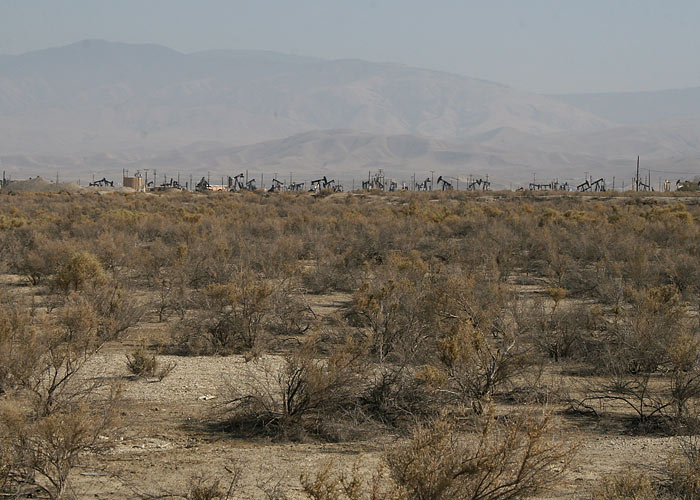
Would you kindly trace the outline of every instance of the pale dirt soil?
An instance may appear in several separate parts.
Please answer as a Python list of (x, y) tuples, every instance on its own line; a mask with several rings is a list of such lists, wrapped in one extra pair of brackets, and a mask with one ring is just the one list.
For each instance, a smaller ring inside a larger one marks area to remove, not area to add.
[[(119, 431), (104, 442), (111, 448), (104, 454), (85, 457), (72, 473), (72, 485), (77, 498), (114, 499), (131, 499), (146, 495), (154, 497), (168, 493), (185, 494), (192, 476), (226, 479), (236, 467), (242, 471), (235, 498), (266, 499), (264, 488), (276, 485), (291, 499), (307, 498), (301, 494), (300, 474), (319, 470), (330, 462), (339, 467), (350, 468), (355, 464), (370, 477), (383, 450), (401, 438), (397, 435), (369, 436), (367, 440), (340, 443), (310, 442), (277, 442), (266, 438), (240, 439), (209, 427), (221, 414), (226, 384), (244, 381), (253, 371), (241, 356), (158, 356), (158, 362), (178, 364), (163, 381), (133, 378), (128, 374), (125, 354), (145, 339), (150, 343), (161, 343), (168, 337), (169, 324), (156, 322), (150, 317), (140, 325), (131, 329), (123, 342), (108, 345), (84, 367), (82, 376), (120, 382), (124, 391)], [(579, 443), (579, 450), (564, 480), (540, 499), (584, 499), (603, 474), (624, 472), (629, 468), (647, 470), (652, 474), (667, 462), (667, 457), (678, 445), (676, 438), (647, 435), (630, 435), (623, 423), (567, 415), (560, 413), (558, 441)], [(351, 298), (346, 293), (310, 297), (311, 304), (317, 316), (330, 316)], [(2, 276), (2, 285), (12, 286), (14, 293), (30, 296), (34, 293), (19, 277)], [(525, 296), (536, 291), (536, 287), (525, 286), (522, 291)], [(267, 359), (273, 364), (280, 357), (268, 354)], [(508, 406), (498, 406), (498, 413), (509, 412)], [(552, 373), (553, 379), (568, 377)]]
[[(349, 443), (292, 443), (258, 439), (247, 440), (231, 438), (224, 433), (207, 428), (206, 422), (219, 415), (225, 383), (245, 377), (250, 371), (242, 357), (187, 357), (159, 356), (161, 362), (175, 361), (178, 366), (161, 382), (129, 379), (123, 350), (114, 346), (92, 360), (84, 375), (123, 379), (124, 406), (120, 431), (111, 443), (113, 447), (106, 455), (90, 457), (76, 471), (73, 484), (80, 498), (126, 499), (135, 497), (135, 491), (152, 494), (185, 491), (189, 479), (198, 473), (207, 477), (230, 476), (227, 470), (239, 466), (242, 471), (238, 498), (266, 498), (259, 485), (279, 483), (289, 498), (301, 498), (299, 477), (302, 473), (319, 469), (330, 461), (339, 466), (350, 467), (356, 462), (369, 474), (383, 449), (399, 438), (394, 436)], [(586, 498), (588, 491), (603, 474), (625, 470), (630, 467), (653, 468), (664, 463), (668, 454), (676, 445), (675, 438), (664, 437), (623, 435), (624, 427), (588, 419), (561, 416), (558, 440), (580, 443), (579, 452), (565, 480), (553, 491), (541, 497), (549, 499)]]

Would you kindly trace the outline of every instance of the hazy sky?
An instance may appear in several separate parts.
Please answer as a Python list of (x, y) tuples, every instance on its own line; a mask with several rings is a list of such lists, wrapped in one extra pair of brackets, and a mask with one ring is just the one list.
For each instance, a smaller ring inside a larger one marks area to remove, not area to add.
[(248, 0), (0, 0), (0, 54), (15, 54), (95, 37), (112, 41), (157, 43), (185, 52), (217, 48), (262, 49), (333, 58), (353, 58), (395, 62), (453, 72), (504, 83), (517, 88), (545, 93), (599, 91), (644, 90), (700, 86), (700, 0), (485, 0), (481, 1), (455, 0)]

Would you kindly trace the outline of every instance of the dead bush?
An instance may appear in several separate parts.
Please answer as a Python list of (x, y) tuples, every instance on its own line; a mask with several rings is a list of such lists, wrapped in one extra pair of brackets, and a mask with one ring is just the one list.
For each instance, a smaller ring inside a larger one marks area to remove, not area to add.
[(226, 467), (229, 476), (219, 475), (221, 476), (213, 475), (196, 474), (188, 478), (187, 482), (188, 486), (182, 491), (175, 492), (162, 489), (156, 492), (151, 492), (141, 491), (141, 487), (132, 487), (136, 496), (143, 500), (169, 499), (174, 500), (227, 500), (241, 497), (236, 494), (242, 472), (239, 467), (235, 466), (232, 468)]
[(85, 399), (102, 383), (97, 380), (85, 379), (77, 376), (85, 365), (99, 349), (102, 344), (97, 334), (97, 325), (90, 306), (78, 296), (71, 296), (61, 311), (57, 323), (46, 318), (16, 325), (13, 329), (7, 343), (9, 356), (3, 359), (4, 370), (7, 374), (5, 379), (20, 396), (29, 400), (35, 415), (46, 416), (69, 407)]
[(588, 354), (597, 326), (600, 313), (585, 304), (572, 305), (567, 303), (561, 303), (561, 298), (555, 298), (552, 304), (548, 304), (543, 300), (536, 300), (531, 304), (523, 307), (518, 313), (517, 321), (522, 332), (534, 346), (540, 354), (557, 362), (566, 359), (585, 359)]
[(238, 380), (228, 385), (226, 396), (231, 426), (243, 432), (260, 432), (290, 438), (299, 438), (306, 432), (314, 433), (320, 429), (318, 425), (324, 420), (338, 417), (342, 409), (352, 406), (360, 397), (364, 384), (362, 359), (366, 350), (351, 341), (325, 359), (320, 360), (314, 338), (309, 338), (296, 350), (279, 359), (268, 357), (254, 360), (250, 364), (251, 370), (244, 381)]
[(281, 335), (298, 336), (308, 331), (316, 317), (300, 287), (294, 280), (285, 280), (277, 285), (271, 299), (273, 311), (269, 322), (271, 330)]
[(696, 333), (690, 327), (685, 306), (680, 302), (677, 292), (671, 286), (649, 290), (636, 297), (634, 306), (624, 311), (608, 333), (600, 339), (599, 349), (595, 353), (595, 366), (604, 376), (587, 383), (587, 395), (574, 404), (597, 414), (590, 402), (621, 404), (633, 411), (641, 428), (653, 427), (662, 422), (668, 429), (696, 425), (696, 416), (689, 413), (689, 405), (700, 396), (700, 343)]
[(430, 300), (435, 304), (434, 308), (440, 320), (459, 318), (464, 318), (489, 337), (497, 338), (510, 331), (510, 316), (515, 305), (515, 299), (512, 292), (504, 285), (482, 273), (474, 274), (465, 274), (453, 269), (446, 269), (435, 278), (431, 291), (432, 296)]
[(19, 248), (12, 255), (10, 267), (16, 273), (27, 278), (32, 285), (38, 285), (43, 279), (56, 273), (60, 262), (64, 260), (68, 251), (65, 243), (54, 239), (50, 236), (40, 231), (33, 231), (17, 231), (15, 235), (15, 242)]
[(548, 415), (538, 418), (531, 415), (519, 415), (505, 422), (499, 422), (490, 409), (477, 423), (476, 432), (469, 436), (459, 432), (454, 422), (444, 416), (426, 425), (419, 425), (408, 442), (388, 451), (383, 458), (377, 473), (368, 481), (356, 469), (350, 474), (335, 474), (328, 468), (313, 476), (302, 475), (302, 483), (306, 495), (313, 500), (340, 499), (354, 500), (386, 498), (396, 500), (435, 500), (461, 498), (485, 500), (502, 500), (528, 497), (540, 492), (553, 484), (560, 478), (573, 456), (574, 447), (554, 443), (551, 436), (552, 422)]
[(617, 358), (626, 363), (629, 371), (657, 371), (667, 360), (668, 347), (687, 327), (687, 306), (682, 303), (675, 287), (666, 286), (637, 292), (631, 291), (632, 306), (621, 314), (610, 330), (610, 336), (604, 339), (606, 348), (613, 350)]
[(490, 398), (496, 389), (512, 379), (526, 364), (523, 348), (516, 335), (507, 334), (495, 339), (488, 339), (481, 330), (477, 328), (468, 320), (458, 318), (445, 321), (438, 343), (438, 363), (426, 369), (425, 376), (433, 385), (454, 396), (461, 404), (465, 404), (480, 412), (484, 401)]
[(271, 313), (271, 300), (274, 290), (271, 284), (259, 279), (251, 273), (241, 273), (226, 285), (208, 285), (198, 296), (198, 310), (194, 318), (190, 320), (181, 328), (178, 343), (181, 350), (187, 353), (224, 354), (240, 351), (254, 351), (263, 338), (265, 321)]
[(591, 494), (590, 499), (593, 500), (657, 500), (657, 489), (650, 479), (648, 474), (631, 470), (622, 473), (612, 474), (602, 478)]
[(192, 479), (189, 490), (184, 498), (187, 500), (227, 500), (232, 498), (237, 481), (237, 477), (230, 481), (227, 488), (221, 484), (221, 479), (212, 479), (208, 480), (200, 476)]
[(700, 441), (698, 436), (687, 436), (680, 439), (680, 450), (671, 455), (667, 473), (670, 493), (676, 498), (683, 500), (695, 499), (700, 497)]
[(404, 428), (411, 425), (417, 420), (436, 415), (445, 400), (440, 393), (436, 391), (431, 379), (426, 376), (425, 370), (419, 370), (408, 366), (386, 365), (371, 373), (360, 401), (360, 406), (362, 410), (369, 418), (382, 424), (398, 428)]
[(146, 312), (145, 303), (135, 295), (133, 290), (128, 290), (117, 282), (111, 282), (94, 288), (88, 293), (82, 293), (86, 300), (90, 303), (98, 318), (98, 338), (103, 342), (116, 340), (126, 331), (137, 324)]
[(138, 377), (156, 377), (160, 382), (175, 369), (176, 364), (173, 362), (163, 365), (157, 358), (155, 354), (149, 352), (143, 343), (126, 355), (126, 365), (129, 372)]
[(0, 449), (4, 460), (0, 468), (0, 480), (5, 481), (1, 492), (11, 496), (22, 497), (36, 489), (51, 500), (59, 500), (69, 495), (69, 477), (72, 469), (77, 465), (84, 453), (101, 453), (106, 446), (103, 438), (115, 423), (116, 396), (113, 392), (105, 401), (91, 402), (92, 409), (79, 405), (66, 408), (44, 416), (38, 416), (30, 410), (23, 409), (20, 403), (6, 400), (0, 409)]
[(352, 274), (352, 269), (348, 262), (346, 255), (341, 254), (337, 254), (326, 248), (320, 248), (316, 250), (315, 263), (304, 270), (302, 276), (304, 286), (312, 293), (318, 294), (331, 292), (336, 290), (341, 291), (350, 291), (354, 289), (355, 285), (355, 280)]
[(384, 467), (380, 466), (378, 470), (367, 480), (367, 475), (360, 472), (358, 464), (355, 464), (351, 472), (339, 471), (334, 470), (333, 464), (330, 463), (313, 475), (304, 472), (300, 478), (304, 494), (312, 500), (404, 500), (401, 489), (394, 484), (389, 477)]
[(149, 353), (144, 345), (140, 345), (130, 353), (126, 354), (126, 364), (130, 373), (137, 376), (153, 376), (156, 372), (157, 366), (157, 362), (155, 354)]
[(28, 360), (21, 359), (22, 350), (21, 346), (27, 330), (30, 324), (30, 317), (26, 311), (3, 298), (0, 302), (0, 351), (2, 355), (0, 359), (0, 396), (18, 385), (23, 378), (26, 371), (31, 369), (32, 363)]
[(374, 271), (377, 275), (363, 283), (353, 297), (352, 315), (367, 331), (372, 353), (380, 364), (397, 362), (403, 363), (414, 359), (432, 333), (431, 328), (435, 318), (435, 312), (432, 308), (437, 305), (431, 294), (430, 283), (423, 277), (427, 271), (427, 264), (415, 254), (407, 256), (392, 255), (388, 256), (388, 262)]

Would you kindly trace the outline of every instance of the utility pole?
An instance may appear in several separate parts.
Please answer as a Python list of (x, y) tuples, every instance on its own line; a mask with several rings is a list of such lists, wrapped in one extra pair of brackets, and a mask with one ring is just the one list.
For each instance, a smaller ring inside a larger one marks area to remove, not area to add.
[(430, 189), (431, 191), (433, 190), (434, 182), (434, 172), (435, 171), (431, 170), (431, 185)]
[(145, 179), (143, 187), (145, 193), (146, 191), (147, 193), (148, 185), (148, 168), (146, 168), (144, 169), (145, 175)]
[(613, 176), (612, 185), (612, 190), (615, 191), (615, 176)]
[(265, 190), (264, 189), (265, 185), (264, 184), (264, 173), (261, 173), (261, 189)]
[(639, 189), (639, 162), (640, 158), (638, 155), (637, 161), (636, 176), (635, 181), (636, 189), (635, 189), (638, 193)]

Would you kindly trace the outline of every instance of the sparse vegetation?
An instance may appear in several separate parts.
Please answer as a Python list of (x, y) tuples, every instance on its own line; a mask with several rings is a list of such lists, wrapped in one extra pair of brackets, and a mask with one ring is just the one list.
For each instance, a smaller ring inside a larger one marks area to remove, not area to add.
[[(9, 223), (0, 224), (0, 269), (6, 270), (0, 292), (0, 487), (2, 495), (32, 494), (67, 499), (83, 463), (106, 467), (103, 444), (111, 444), (116, 410), (115, 381), (122, 380), (128, 403), (122, 449), (148, 451), (149, 440), (176, 432), (187, 450), (203, 446), (202, 433), (222, 433), (255, 445), (266, 436), (273, 443), (350, 446), (381, 460), (381, 468), (349, 472), (344, 464), (308, 472), (303, 484), (309, 498), (526, 498), (558, 480), (571, 461), (566, 435), (604, 432), (626, 440), (630, 432), (650, 440), (696, 433), (700, 427), (699, 224), (698, 199), (631, 195), (600, 197), (523, 193), (477, 193), (456, 192), (359, 194), (177, 193), (149, 196), (42, 193), (0, 196), (0, 217)], [(660, 477), (607, 477), (593, 490), (588, 482), (576, 495), (580, 498), (692, 498), (697, 494), (697, 454), (676, 455)], [(223, 478), (184, 492), (181, 498), (226, 498)], [(171, 427), (142, 438), (138, 427), (149, 421)], [(532, 418), (546, 405), (562, 422), (555, 432), (551, 416)], [(282, 498), (282, 481), (267, 494)], [(160, 353), (180, 355), (176, 366)]]

